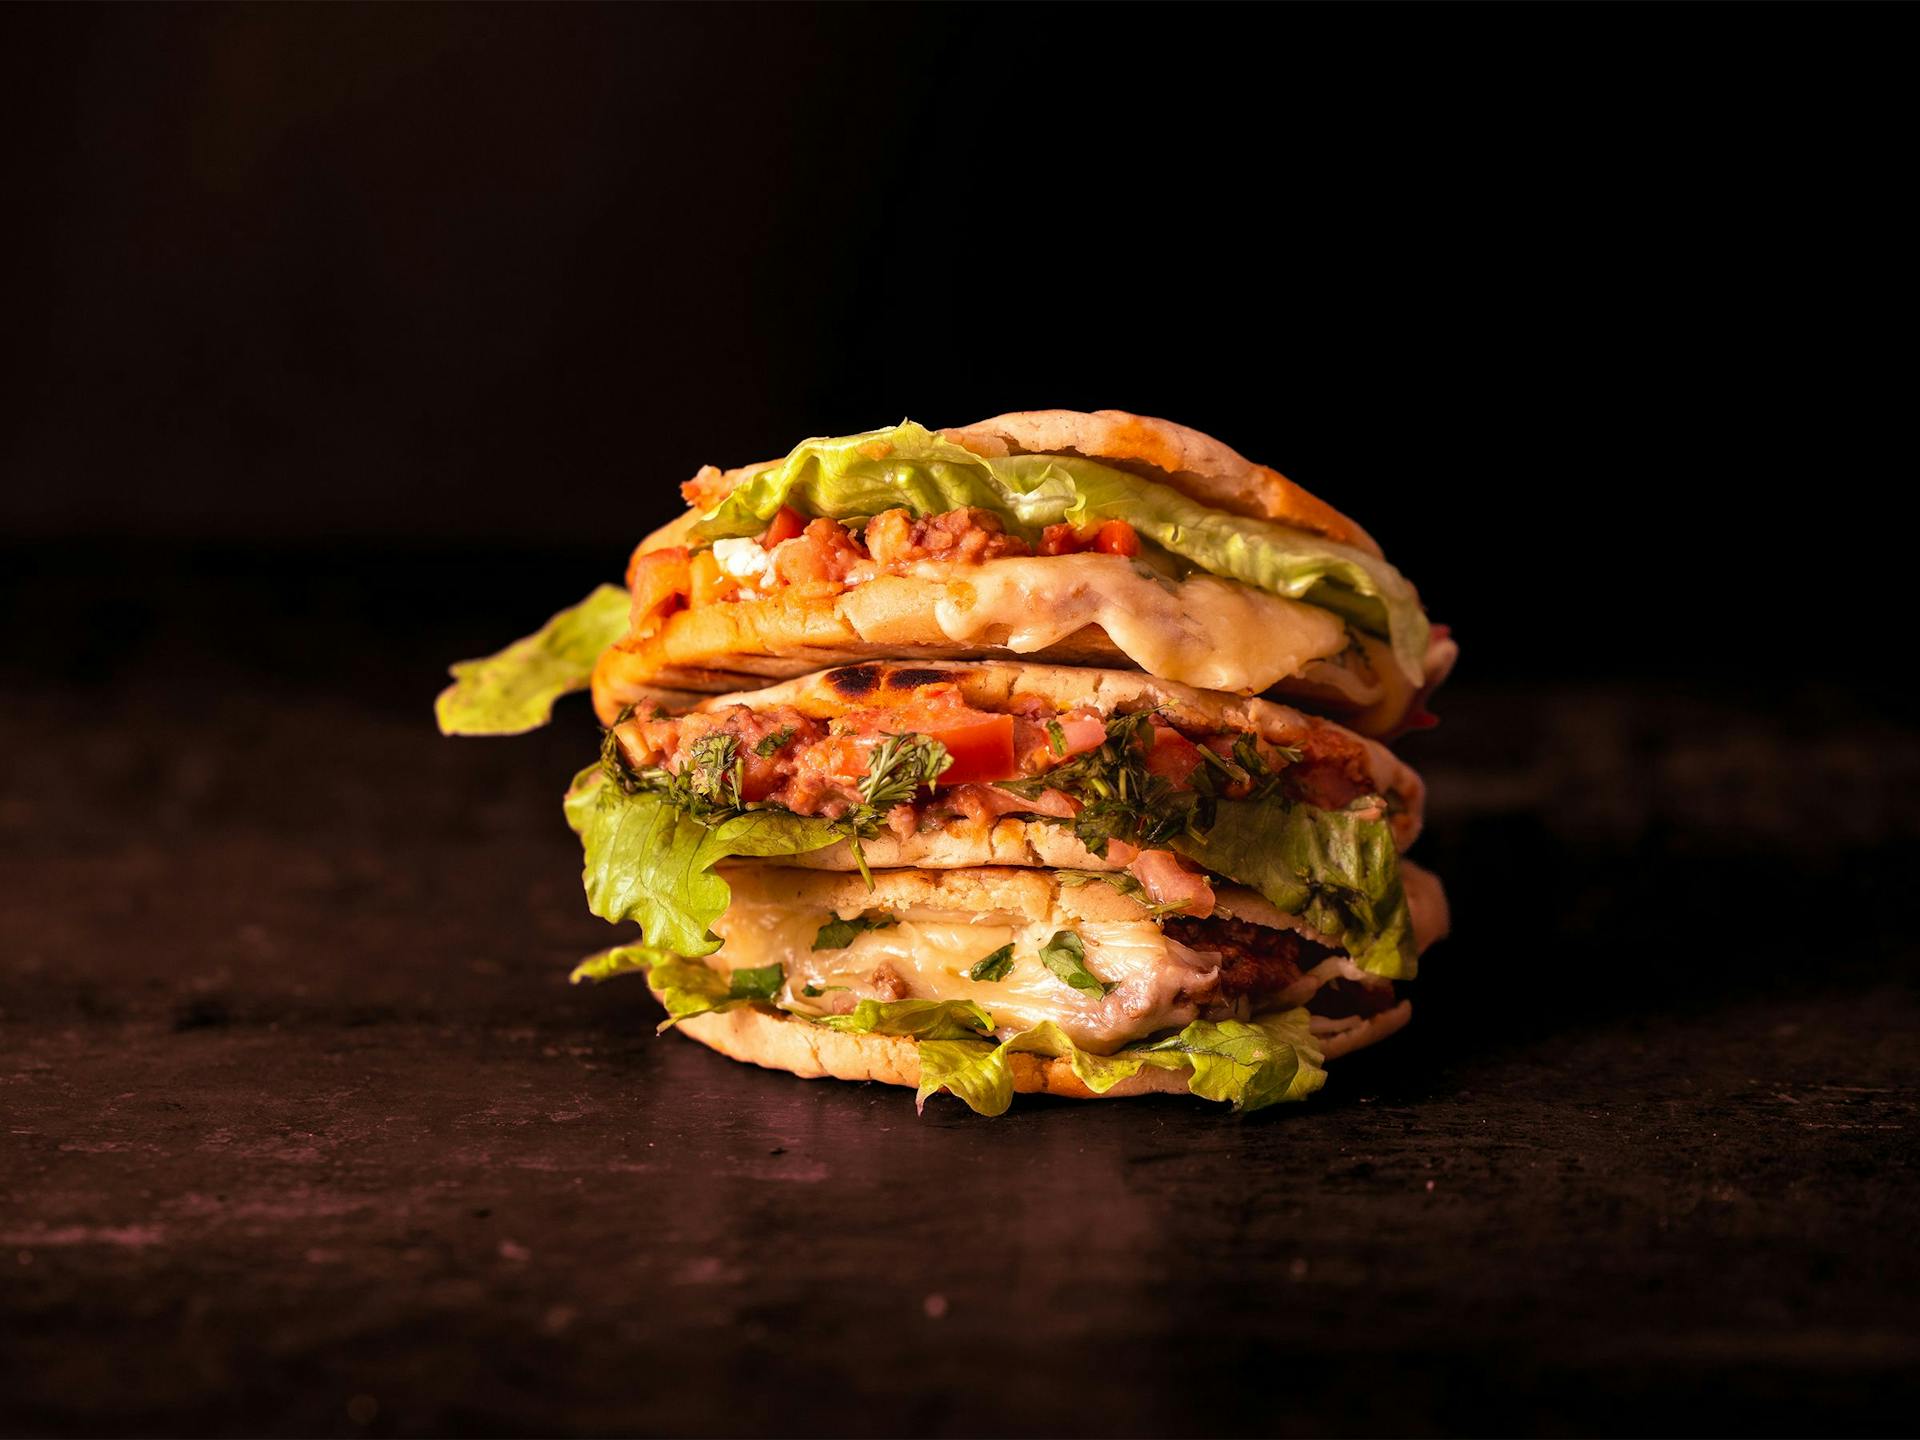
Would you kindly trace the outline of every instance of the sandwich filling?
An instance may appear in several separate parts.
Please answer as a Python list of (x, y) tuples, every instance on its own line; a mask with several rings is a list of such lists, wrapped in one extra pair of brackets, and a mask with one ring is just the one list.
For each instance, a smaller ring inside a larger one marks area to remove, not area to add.
[(1110, 718), (1087, 706), (1059, 709), (1025, 696), (1008, 712), (973, 708), (935, 671), (849, 666), (826, 677), (852, 696), (893, 702), (859, 705), (824, 718), (790, 704), (721, 706), (682, 716), (627, 717), (609, 731), (607, 757), (625, 786), (653, 786), (680, 798), (688, 808), (764, 806), (836, 822), (864, 814), (897, 838), (976, 833), (1011, 815), (1060, 826), (1096, 857), (1126, 871), (1149, 901), (1203, 919), (1215, 901), (1203, 865), (1182, 858), (1171, 842), (1190, 837), (1203, 801), (1277, 797), (1298, 804), (1380, 820), (1390, 802), (1377, 798), (1365, 748), (1356, 737), (1328, 723), (1304, 720), (1294, 745), (1280, 746), (1241, 731), (1183, 730), (1153, 710)]
[[(1395, 831), (1411, 839), (1413, 796), (1380, 783), (1369, 744), (1331, 724), (1252, 701), (1245, 711), (1112, 674), (1106, 710), (1047, 699), (1062, 688), (1093, 694), (1101, 672), (1030, 672), (1055, 679), (1023, 687), (1004, 667), (921, 668), (867, 665), (826, 672), (809, 681), (682, 715), (627, 716), (606, 732), (601, 763), (577, 777), (566, 808), (586, 847), (589, 900), (606, 919), (640, 919), (651, 944), (690, 958), (712, 953), (731, 892), (716, 868), (735, 857), (782, 858), (813, 868), (858, 870), (872, 888), (867, 847), (880, 847), (886, 865), (973, 866), (1008, 858), (994, 847), (1007, 827), (1036, 838), (1024, 863), (1081, 870), (1160, 915), (1204, 922), (1217, 911), (1221, 883), (1242, 885), (1349, 957), (1358, 969), (1396, 979), (1411, 975), (1414, 959)], [(1385, 777), (1418, 783), (1402, 766)]]
[[(633, 602), (628, 646), (642, 646), (682, 609), (757, 602), (794, 601), (831, 610), (867, 645), (894, 648), (923, 644), (929, 616), (943, 639), (963, 651), (1004, 650), (1023, 655), (1048, 650), (1088, 627), (1097, 627), (1120, 652), (1153, 675), (1202, 688), (1255, 694), (1297, 675), (1322, 673), (1329, 688), (1384, 692), (1389, 686), (1375, 671), (1385, 646), (1369, 647), (1326, 609), (1209, 575), (1143, 543), (1128, 521), (1111, 519), (1084, 533), (1065, 523), (1047, 526), (1035, 545), (1006, 532), (993, 512), (970, 506), (914, 520), (904, 508), (889, 509), (859, 527), (830, 518), (806, 519), (784, 506), (760, 536), (719, 539), (706, 549), (671, 546), (637, 552), (628, 570)], [(902, 603), (896, 589), (903, 580), (934, 586), (935, 600)]]
[(1218, 917), (1204, 920), (1138, 918), (1091, 920), (1055, 913), (1036, 919), (1010, 909), (967, 914), (925, 905), (835, 910), (737, 899), (714, 927), (724, 943), (709, 963), (727, 970), (780, 966), (782, 978), (773, 1003), (806, 1018), (851, 1014), (861, 1001), (972, 1002), (989, 1013), (1001, 1038), (1052, 1021), (1086, 1051), (1109, 1054), (1127, 1043), (1196, 1021), (1244, 1020), (1275, 1009), (1328, 1008), (1336, 1014), (1377, 1013), (1394, 1005), (1393, 982), (1357, 969), (1341, 951), (1308, 933)]
[(708, 469), (684, 488), (693, 509), (638, 547), (623, 592), (605, 588), (498, 655), (461, 663), (437, 707), (443, 730), (461, 734), (514, 734), (545, 723), (555, 697), (590, 683), (603, 721), (632, 703), (718, 692), (876, 655), (951, 660), (1011, 653), (1086, 665), (1132, 664), (1167, 681), (1241, 695), (1280, 690), (1339, 713), (1363, 733), (1385, 735), (1431, 722), (1423, 703), (1458, 651), (1442, 627), (1430, 627), (1413, 586), (1374, 552), (1270, 520), (1210, 507), (1174, 486), (1177, 476), (1123, 469), (1075, 454), (984, 454), (911, 423), (856, 436), (805, 441), (779, 463), (726, 474)]
[[(1253, 696), (1279, 688), (1380, 737), (1425, 722), (1423, 702), (1457, 651), (1363, 530), (1282, 478), (1191, 432), (1126, 415), (1033, 412), (939, 435), (914, 424), (801, 444), (777, 464), (699, 475), (683, 489), (691, 510), (640, 545), (626, 575), (496, 655), (459, 664), (435, 711), (444, 734), (514, 734), (545, 724), (557, 697), (588, 686), (605, 729), (599, 761), (577, 774), (564, 799), (591, 911), (640, 935), (581, 963), (575, 981), (642, 972), (668, 1017), (723, 1053), (801, 1074), (889, 1079), (999, 1114), (1016, 1088), (1079, 1095), (1179, 1088), (1249, 1109), (1306, 1096), (1323, 1082), (1322, 1060), (1392, 1032), (1409, 1014), (1394, 988), (1447, 923), (1437, 881), (1398, 855), (1418, 832), (1424, 785), (1380, 743)], [(1069, 666), (1006, 663), (1009, 653)]]
[[(906, 422), (898, 426), (848, 437), (805, 441), (780, 462), (730, 477), (708, 470), (685, 487), (696, 516), (683, 537), (691, 548), (753, 538), (775, 552), (820, 519), (841, 522), (839, 531), (818, 529), (819, 543), (792, 552), (788, 579), (827, 579), (860, 563), (850, 542), (857, 525), (872, 564), (898, 567), (935, 559), (978, 562), (1021, 555), (1057, 556), (1088, 549), (1122, 558), (1146, 558), (1188, 573), (1204, 572), (1269, 595), (1304, 601), (1386, 641), (1398, 665), (1416, 683), (1423, 674), (1428, 626), (1413, 587), (1379, 556), (1306, 531), (1210, 507), (1166, 483), (1074, 454), (988, 455)], [(635, 620), (645, 620), (659, 585), (635, 585)], [(710, 574), (727, 575), (721, 556), (715, 555)]]
[[(1248, 889), (1226, 887), (1216, 916), (1203, 921), (1169, 917), (1078, 874), (984, 867), (954, 872), (885, 870), (870, 891), (855, 877), (752, 864), (728, 868), (732, 902), (714, 926), (720, 948), (700, 962), (646, 946), (620, 946), (582, 962), (576, 981), (644, 971), (668, 1013), (662, 1029), (720, 1012), (755, 1009), (775, 1024), (915, 1040), (921, 1098), (944, 1088), (989, 1115), (1004, 1110), (1012, 1092), (1010, 1056), (1023, 1051), (1066, 1060), (1082, 1083), (1098, 1094), (1147, 1066), (1190, 1071), (1189, 1089), (1248, 1108), (1300, 1096), (1320, 1084), (1322, 1053), (1359, 1027), (1393, 1028), (1407, 1017), (1391, 980), (1358, 968), (1330, 937), (1317, 934)], [(1444, 904), (1423, 874), (1419, 944), (1445, 930)]]

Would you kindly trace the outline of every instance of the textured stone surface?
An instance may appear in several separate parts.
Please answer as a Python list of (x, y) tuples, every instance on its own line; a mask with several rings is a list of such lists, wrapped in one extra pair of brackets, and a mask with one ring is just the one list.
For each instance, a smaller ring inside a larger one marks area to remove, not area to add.
[(5, 673), (0, 857), (0, 1428), (12, 1433), (849, 1432), (1899, 1431), (1910, 1428), (1919, 1386), (1914, 962), (1906, 899), (1920, 846), (1906, 813), (1920, 759), (1912, 733), (1840, 697), (1797, 696), (1762, 709), (1623, 687), (1453, 690), (1442, 729), (1408, 747), (1434, 783), (1434, 819), (1420, 852), (1449, 882), (1459, 927), (1416, 988), (1414, 1026), (1380, 1051), (1342, 1063), (1314, 1103), (1241, 1121), (1191, 1101), (1027, 1102), (996, 1122), (897, 1091), (764, 1074), (666, 1036), (641, 985), (569, 991), (565, 968), (608, 932), (584, 912), (556, 794), (592, 739), (578, 701), (552, 730), (516, 742), (442, 742), (426, 713), (438, 658), (476, 648), (464, 631), (393, 627), (404, 593), (380, 578), (291, 602), (249, 575), (180, 580), (156, 610), (87, 614), (45, 575), (5, 590), (8, 626), (67, 610)]

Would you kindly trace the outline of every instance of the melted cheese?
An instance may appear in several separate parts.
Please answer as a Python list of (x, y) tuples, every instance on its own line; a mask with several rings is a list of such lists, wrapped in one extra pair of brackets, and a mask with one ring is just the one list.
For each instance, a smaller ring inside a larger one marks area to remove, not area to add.
[[(843, 950), (812, 950), (813, 939), (830, 912), (789, 906), (735, 904), (713, 927), (725, 943), (706, 963), (731, 969), (782, 963), (788, 976), (782, 1004), (828, 1011), (836, 997), (876, 998), (871, 976), (882, 963), (894, 970), (916, 999), (974, 1000), (992, 1015), (998, 1028), (1007, 1034), (1052, 1019), (1085, 1049), (1111, 1052), (1130, 1040), (1193, 1020), (1199, 1012), (1181, 994), (1210, 980), (1213, 972), (1191, 951), (1167, 939), (1154, 922), (1033, 921), (1000, 913), (969, 917), (948, 912), (906, 910), (896, 926), (862, 932)], [(1072, 988), (1044, 967), (1037, 953), (1060, 928), (1073, 928), (1083, 941), (1087, 968), (1116, 987), (1104, 996)], [(1013, 968), (999, 982), (972, 981), (967, 970), (1007, 943), (1014, 946)], [(815, 998), (800, 993), (809, 985), (827, 992)]]
[(912, 568), (915, 575), (946, 584), (933, 615), (941, 631), (957, 645), (997, 645), (1023, 655), (1048, 648), (1086, 626), (1099, 625), (1121, 651), (1150, 674), (1203, 689), (1258, 693), (1347, 645), (1343, 622), (1327, 611), (1206, 574), (1172, 580), (1120, 556), (1086, 553), (1072, 556), (1007, 558), (966, 567), (931, 563)]

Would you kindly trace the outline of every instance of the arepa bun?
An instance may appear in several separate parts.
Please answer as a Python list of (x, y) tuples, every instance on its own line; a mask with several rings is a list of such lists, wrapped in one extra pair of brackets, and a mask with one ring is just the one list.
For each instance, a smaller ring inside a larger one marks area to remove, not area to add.
[[(1011, 632), (982, 609), (983, 630), (947, 632), (938, 613), (964, 614), (973, 607), (967, 566), (924, 566), (928, 573), (879, 575), (842, 592), (754, 595), (679, 611), (610, 647), (594, 670), (593, 697), (604, 721), (629, 704), (663, 702), (664, 692), (723, 692), (865, 659), (949, 660), (990, 658), (1009, 653)], [(1219, 441), (1172, 422), (1117, 410), (1016, 412), (940, 432), (982, 455), (1056, 454), (1086, 457), (1172, 487), (1212, 508), (1309, 532), (1378, 557), (1380, 548), (1357, 523), (1271, 468), (1255, 464)], [(1349, 636), (1325, 624), (1326, 614), (1306, 605), (1326, 632), (1274, 612), (1271, 624), (1242, 624), (1217, 637), (1218, 652), (1232, 660), (1219, 677), (1169, 669), (1201, 684), (1300, 697), (1372, 734), (1389, 734), (1403, 723), (1418, 691), (1438, 682), (1453, 659), (1450, 643), (1431, 646), (1421, 677), (1403, 673), (1385, 646), (1359, 636), (1359, 650), (1345, 650)], [(1017, 652), (1038, 663), (1147, 669), (1096, 621)], [(760, 465), (724, 471), (706, 467), (692, 484), (701, 508), (709, 508), (745, 478), (769, 467)], [(689, 511), (647, 538), (635, 554), (684, 543), (697, 514)], [(1269, 650), (1280, 635), (1292, 636), (1283, 649)]]
[[(945, 914), (968, 917), (972, 923), (1043, 921), (1050, 926), (1098, 926), (1150, 918), (1145, 906), (1103, 884), (1069, 885), (1049, 872), (992, 867), (943, 871), (908, 870), (876, 871), (871, 891), (861, 878), (751, 863), (725, 868), (747, 933), (763, 933), (768, 909), (793, 913), (808, 930), (827, 913), (848, 917), (878, 910), (904, 919)], [(917, 1088), (920, 1078), (917, 1042), (908, 1038), (846, 1033), (764, 1006), (746, 1006), (684, 1020), (677, 1028), (730, 1058), (805, 1077), (868, 1080)], [(1083, 1084), (1066, 1061), (1015, 1053), (1011, 1064), (1016, 1091), (1082, 1098), (1117, 1098), (1146, 1093), (1186, 1093), (1188, 1072), (1147, 1069), (1098, 1097)], [(1412, 1007), (1402, 1000), (1374, 1014), (1338, 1019), (1312, 1018), (1313, 1045), (1331, 1060), (1388, 1036), (1407, 1022)], [(1408, 863), (1403, 869), (1416, 953), (1445, 935), (1448, 923), (1445, 899), (1436, 877)], [(1219, 917), (1313, 933), (1251, 890), (1228, 886), (1220, 892)], [(1310, 1004), (1324, 966), (1301, 979), (1281, 1005)], [(762, 964), (778, 957), (756, 951), (749, 963)], [(725, 968), (725, 947), (710, 960)]]
[[(921, 1080), (917, 1041), (905, 1038), (839, 1032), (798, 1018), (755, 1007), (744, 1007), (685, 1019), (677, 1029), (728, 1058), (809, 1079), (833, 1078), (917, 1088)], [(1015, 1052), (1010, 1058), (1014, 1091), (1080, 1099), (1117, 1099), (1153, 1093), (1187, 1094), (1190, 1071), (1146, 1068), (1100, 1095), (1090, 1090), (1074, 1073), (1068, 1060)], [(1402, 1028), (1411, 1017), (1412, 1005), (1405, 1000), (1361, 1023), (1314, 1041), (1324, 1060), (1333, 1060), (1372, 1044)]]

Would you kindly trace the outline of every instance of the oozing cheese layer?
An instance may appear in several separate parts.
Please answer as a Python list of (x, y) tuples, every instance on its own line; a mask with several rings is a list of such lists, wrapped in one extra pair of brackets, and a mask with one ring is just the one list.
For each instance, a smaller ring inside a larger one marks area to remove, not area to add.
[[(878, 871), (879, 892), (842, 903), (807, 897), (830, 878), (808, 873), (758, 869), (733, 873), (734, 903), (713, 927), (724, 944), (704, 962), (722, 971), (780, 964), (786, 973), (779, 1004), (803, 1015), (846, 1013), (862, 998), (973, 1001), (989, 1013), (998, 1031), (1007, 1035), (1051, 1019), (1088, 1050), (1105, 1052), (1196, 1019), (1248, 1018), (1255, 1011), (1315, 1005), (1323, 987), (1340, 982), (1392, 994), (1389, 980), (1359, 971), (1345, 954), (1328, 955), (1283, 989), (1259, 996), (1222, 997), (1218, 954), (1196, 940), (1195, 949), (1167, 936), (1153, 918), (1095, 921), (1036, 900), (1030, 876), (1025, 878), (1026, 901), (961, 910), (950, 904), (889, 901), (887, 878), (906, 872)], [(1075, 988), (1043, 965), (1038, 952), (1062, 929), (1080, 936), (1088, 970), (1114, 988), (1105, 995)], [(1220, 915), (1275, 929), (1294, 929), (1316, 944), (1332, 943), (1250, 891), (1228, 886), (1221, 891)], [(898, 923), (857, 933), (844, 948), (813, 949), (823, 924), (866, 916), (894, 918)], [(970, 970), (1005, 945), (1012, 947), (1012, 964), (998, 981), (969, 979)]]
[[(966, 567), (932, 563), (913, 566), (909, 574), (946, 585), (932, 615), (947, 639), (964, 646), (997, 645), (1023, 655), (1054, 645), (1085, 626), (1099, 625), (1121, 651), (1150, 674), (1200, 688), (1256, 694), (1345, 648), (1348, 639), (1342, 622), (1326, 610), (1201, 573), (1176, 581), (1120, 556), (1086, 553), (1068, 556), (997, 559)], [(883, 645), (889, 640), (889, 615), (870, 613), (857, 586), (840, 600), (841, 612), (864, 639)]]
[[(861, 998), (889, 998), (873, 981), (878, 967), (889, 966), (914, 999), (973, 1000), (989, 1012), (1000, 1030), (1012, 1032), (1052, 1019), (1085, 1049), (1109, 1052), (1134, 1039), (1194, 1020), (1199, 1010), (1185, 995), (1214, 979), (1214, 962), (1167, 938), (1153, 921), (1090, 923), (1083, 920), (1037, 921), (1003, 912), (976, 916), (917, 909), (902, 911), (897, 925), (860, 933), (843, 949), (813, 950), (814, 938), (833, 912), (791, 906), (736, 904), (713, 925), (725, 943), (706, 963), (727, 969), (783, 964), (788, 978), (780, 1003), (803, 1012), (829, 1013)], [(1059, 929), (1071, 929), (1082, 938), (1087, 970), (1115, 987), (1105, 995), (1072, 987), (1041, 964), (1038, 953)], [(1012, 969), (999, 981), (971, 981), (967, 972), (999, 948), (1013, 945)], [(823, 992), (815, 997), (802, 993), (809, 986)]]

